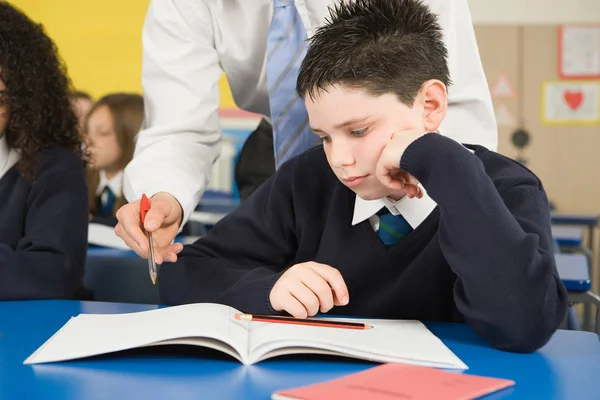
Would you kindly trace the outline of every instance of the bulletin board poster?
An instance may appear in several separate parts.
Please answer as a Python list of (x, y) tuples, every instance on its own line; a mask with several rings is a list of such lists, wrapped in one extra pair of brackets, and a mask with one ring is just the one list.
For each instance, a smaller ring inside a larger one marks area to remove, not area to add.
[(542, 122), (547, 125), (593, 125), (600, 124), (600, 81), (576, 81), (547, 81), (542, 84)]
[(558, 42), (559, 46), (558, 53), (558, 68), (560, 79), (600, 79), (600, 25), (593, 26), (587, 25), (563, 25), (558, 28)]

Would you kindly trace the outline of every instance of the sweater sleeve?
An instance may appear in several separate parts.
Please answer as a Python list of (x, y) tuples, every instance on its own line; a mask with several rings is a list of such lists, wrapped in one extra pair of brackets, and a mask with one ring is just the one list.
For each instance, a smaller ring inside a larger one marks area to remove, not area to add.
[(36, 299), (55, 298), (70, 299), (80, 287), (83, 275), (87, 248), (88, 198), (83, 166), (77, 156), (68, 150), (59, 148), (43, 151), (37, 177), (32, 183), (26, 202), (26, 216), (24, 222), (24, 234), (14, 249), (0, 242), (0, 299)]
[(440, 209), (439, 242), (444, 256), (457, 277), (454, 292), (456, 305), (468, 324), (481, 336), (499, 349), (518, 352), (531, 352), (544, 345), (562, 322), (567, 308), (566, 291), (558, 275), (553, 254), (549, 208), (546, 195), (538, 179), (523, 167), (503, 159), (509, 166), (498, 173), (497, 187), (489, 176), (481, 159), (456, 142), (437, 134), (427, 134), (409, 146), (401, 159), (401, 168), (417, 178)]
[(190, 245), (185, 246), (176, 263), (161, 265), (159, 272), (159, 282), (161, 297), (167, 304), (178, 304), (198, 302), (214, 302), (228, 305), (242, 311), (256, 313), (275, 313), (270, 304), (269, 297), (271, 289), (284, 270), (295, 257), (297, 252), (296, 221), (294, 208), (292, 179), (293, 161), (285, 164), (234, 211), (218, 222), (209, 234)]

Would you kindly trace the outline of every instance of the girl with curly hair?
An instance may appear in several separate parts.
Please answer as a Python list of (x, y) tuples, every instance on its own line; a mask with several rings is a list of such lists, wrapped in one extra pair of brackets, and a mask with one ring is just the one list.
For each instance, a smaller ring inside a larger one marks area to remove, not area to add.
[(81, 288), (87, 248), (88, 210), (87, 190), (84, 173), (84, 160), (81, 140), (78, 134), (77, 121), (69, 100), (70, 83), (53, 43), (41, 27), (5, 1), (0, 2), (0, 104), (0, 299), (18, 299), (73, 298)]
[(144, 115), (143, 97), (137, 94), (121, 93), (113, 93), (102, 97), (92, 108), (84, 125), (84, 134), (88, 142), (90, 157), (89, 162), (88, 185), (91, 221), (112, 226), (117, 225), (116, 212), (122, 205), (127, 203), (122, 193), (123, 179), (123, 170), (133, 157), (134, 147), (134, 139), (140, 128)]

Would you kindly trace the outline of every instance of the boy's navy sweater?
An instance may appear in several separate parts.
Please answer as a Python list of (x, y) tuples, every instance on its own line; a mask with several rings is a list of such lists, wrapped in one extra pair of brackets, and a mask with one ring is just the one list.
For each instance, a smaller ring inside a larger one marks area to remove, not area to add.
[(36, 177), (32, 182), (26, 180), (13, 166), (0, 180), (0, 299), (23, 299), (72, 298), (81, 285), (84, 269), (87, 247), (88, 215), (88, 197), (82, 162), (75, 153), (64, 148), (45, 149), (39, 153)]
[(540, 181), (522, 165), (482, 147), (472, 146), (474, 154), (458, 143), (437, 134), (427, 134), (410, 145), (401, 159), (401, 168), (415, 176), (438, 206), (410, 235), (391, 248), (384, 247), (368, 221), (352, 226), (355, 194), (338, 180), (331, 170), (321, 147), (309, 151), (289, 161), (235, 211), (219, 222), (207, 236), (184, 248), (177, 263), (162, 266), (159, 278), (161, 294), (168, 303), (218, 302), (252, 313), (274, 313), (269, 301), (270, 290), (285, 269), (298, 263), (313, 261), (330, 265), (340, 271), (348, 287), (350, 298), (348, 306), (332, 308), (331, 314), (379, 318), (414, 319), (429, 321), (465, 321), (482, 337), (498, 348), (522, 352), (533, 351), (545, 344), (562, 321), (567, 307), (566, 291), (558, 276), (554, 261), (547, 198)]

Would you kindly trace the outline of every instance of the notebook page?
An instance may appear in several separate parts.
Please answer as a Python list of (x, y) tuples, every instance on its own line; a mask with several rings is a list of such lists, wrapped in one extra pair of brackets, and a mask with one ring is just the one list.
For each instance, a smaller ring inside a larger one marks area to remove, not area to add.
[[(383, 362), (402, 362), (411, 364), (453, 369), (468, 369), (466, 365), (432, 333), (420, 321), (400, 320), (388, 320), (363, 319), (359, 321), (372, 325), (373, 329), (360, 330), (350, 329), (254, 322), (250, 324), (250, 335), (249, 347), (251, 360), (262, 359), (272, 351), (280, 354), (285, 352), (276, 350), (286, 347), (315, 347), (320, 349), (334, 351), (354, 357)], [(338, 319), (356, 322), (356, 319)]]
[[(50, 362), (75, 359), (151, 345), (166, 341), (174, 343), (173, 339), (186, 339), (186, 343), (193, 337), (204, 337), (221, 340), (227, 343), (245, 358), (248, 340), (246, 326), (230, 317), (236, 311), (226, 306), (215, 304), (192, 304), (186, 305), (125, 314), (82, 314), (69, 320), (60, 330), (29, 357), (24, 363), (29, 364)], [(201, 344), (201, 339), (197, 339), (196, 343)]]

